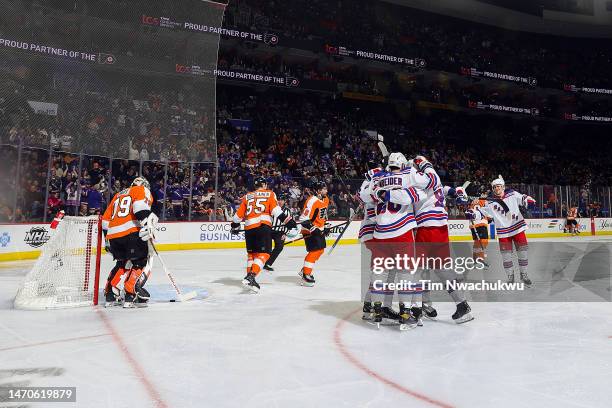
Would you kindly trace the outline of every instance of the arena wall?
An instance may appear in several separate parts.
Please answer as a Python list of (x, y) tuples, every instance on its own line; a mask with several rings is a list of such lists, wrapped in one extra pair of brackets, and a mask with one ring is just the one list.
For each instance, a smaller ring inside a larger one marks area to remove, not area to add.
[[(236, 248), (244, 247), (244, 233), (237, 236), (230, 235), (230, 222), (163, 222), (158, 225), (157, 246), (159, 250), (180, 250), (203, 249)], [(10, 261), (36, 258), (53, 233), (48, 224), (0, 224), (0, 261)], [(569, 235), (562, 233), (565, 222), (563, 219), (527, 219), (529, 229), (527, 235), (532, 238), (563, 237)], [(468, 220), (452, 220), (448, 222), (451, 241), (471, 240)], [(594, 220), (596, 235), (612, 235), (612, 218), (598, 218)], [(360, 222), (356, 221), (351, 223), (348, 229), (339, 244), (356, 244)], [(587, 218), (579, 219), (581, 233), (591, 235), (591, 220)], [(338, 233), (331, 233), (328, 239), (329, 246), (337, 239)], [(303, 241), (298, 241), (289, 245), (304, 245)], [(331, 221), (336, 226), (344, 221)]]

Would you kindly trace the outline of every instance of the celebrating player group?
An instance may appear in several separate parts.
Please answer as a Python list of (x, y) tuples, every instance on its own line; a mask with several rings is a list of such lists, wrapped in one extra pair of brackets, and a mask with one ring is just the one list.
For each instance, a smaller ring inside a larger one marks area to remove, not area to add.
[[(460, 278), (444, 261), (431, 264), (429, 260), (450, 260), (448, 217), (445, 198), (454, 197), (459, 205), (466, 204), (465, 215), (470, 221), (474, 242), (473, 257), (483, 262), (488, 239), (488, 222), (494, 222), (499, 240), (504, 269), (510, 282), (514, 282), (513, 243), (517, 253), (521, 280), (527, 287), (533, 284), (527, 275), (528, 249), (525, 231), (527, 227), (520, 208), (534, 204), (531, 197), (506, 188), (501, 176), (492, 181), (490, 194), (477, 198), (469, 198), (464, 187), (443, 186), (433, 165), (422, 155), (409, 160), (401, 153), (384, 154), (387, 160), (385, 168), (373, 166), (366, 174), (357, 196), (365, 210), (358, 238), (370, 255), (370, 282), (363, 296), (363, 319), (379, 325), (384, 321), (399, 325), (401, 331), (423, 325), (423, 317), (435, 320), (438, 314), (432, 302), (429, 288), (425, 283), (433, 276), (444, 282), (455, 281)], [(301, 285), (312, 287), (315, 283), (314, 270), (316, 262), (324, 252), (331, 225), (327, 222), (329, 201), (325, 184), (318, 181), (312, 183), (310, 196), (306, 198), (300, 217), (295, 221), (285, 204), (287, 196), (281, 195), (279, 199), (262, 176), (254, 179), (255, 189), (244, 196), (230, 224), (233, 235), (244, 231), (247, 253), (246, 274), (242, 282), (246, 289), (256, 293), (261, 290), (256, 278), (263, 269), (273, 271), (272, 265), (286, 242), (305, 240), (306, 254), (298, 274)], [(138, 177), (129, 188), (114, 197), (103, 217), (103, 228), (108, 242), (107, 249), (115, 258), (116, 264), (109, 275), (105, 290), (107, 304), (121, 305), (125, 308), (145, 306), (149, 296), (144, 286), (151, 271), (152, 244), (157, 218), (151, 211), (152, 196), (146, 179)], [(452, 286), (446, 291), (457, 307), (451, 318), (457, 323), (469, 322), (474, 319), (464, 292)], [(427, 263), (412, 262), (413, 268), (386, 267), (383, 271), (374, 271), (373, 264), (382, 258), (393, 259), (399, 257), (412, 260), (427, 259)], [(399, 312), (393, 309), (393, 300), (396, 293), (399, 301)], [(118, 286), (125, 273), (124, 296)], [(408, 285), (389, 285), (405, 281)], [(351, 218), (340, 227), (347, 228)]]

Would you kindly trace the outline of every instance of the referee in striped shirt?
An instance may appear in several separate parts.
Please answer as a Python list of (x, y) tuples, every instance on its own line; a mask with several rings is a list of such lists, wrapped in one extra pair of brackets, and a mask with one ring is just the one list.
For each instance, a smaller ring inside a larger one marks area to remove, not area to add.
[(282, 214), (275, 218), (272, 227), (272, 237), (274, 244), (274, 248), (268, 260), (264, 266), (264, 270), (273, 271), (275, 270), (271, 267), (284, 247), (284, 242), (288, 229), (285, 223), (279, 220), (285, 219), (284, 214), (291, 219), (291, 210), (286, 206), (288, 198), (288, 193), (280, 193), (277, 198), (278, 204), (282, 210)]

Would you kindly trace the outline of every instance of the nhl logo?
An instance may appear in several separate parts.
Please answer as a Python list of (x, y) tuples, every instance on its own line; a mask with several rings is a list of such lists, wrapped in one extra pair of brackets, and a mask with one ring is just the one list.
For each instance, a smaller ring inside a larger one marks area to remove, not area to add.
[(24, 242), (31, 246), (36, 248), (41, 246), (45, 244), (50, 238), (50, 236), (47, 231), (44, 227), (32, 227), (26, 234), (25, 239), (24, 237)]
[(4, 248), (5, 247), (7, 247), (10, 242), (10, 236), (7, 232), (3, 232), (1, 236), (0, 234), (0, 246)]

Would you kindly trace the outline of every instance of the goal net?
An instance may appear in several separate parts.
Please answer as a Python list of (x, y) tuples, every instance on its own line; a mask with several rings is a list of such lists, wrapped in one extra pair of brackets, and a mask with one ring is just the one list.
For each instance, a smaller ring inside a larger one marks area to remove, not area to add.
[(98, 300), (99, 274), (102, 234), (99, 216), (79, 217), (66, 216), (62, 220), (49, 241), (42, 247), (42, 251), (34, 266), (26, 277), (22, 287), (18, 291), (14, 302), (15, 308), (35, 310), (65, 308), (96, 305)]

